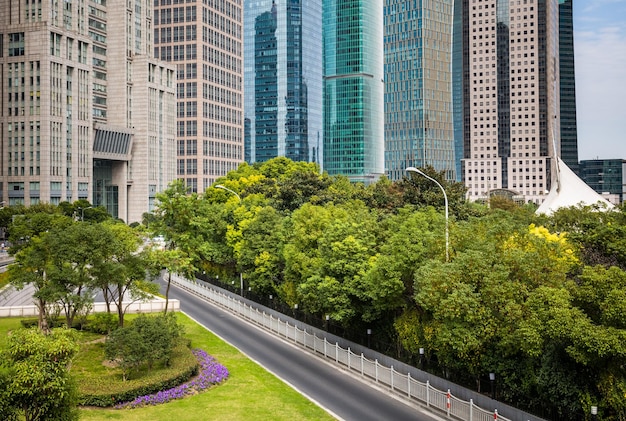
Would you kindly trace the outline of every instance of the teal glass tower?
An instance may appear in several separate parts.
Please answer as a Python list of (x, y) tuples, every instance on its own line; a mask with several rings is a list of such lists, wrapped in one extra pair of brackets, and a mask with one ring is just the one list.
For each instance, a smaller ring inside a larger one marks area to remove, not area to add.
[(383, 8), (379, 0), (325, 0), (323, 4), (324, 64), (324, 168), (330, 175), (342, 174), (355, 182), (363, 182), (367, 184), (376, 180), (384, 173), (384, 105)]
[(448, 181), (456, 178), (452, 97), (452, 70), (451, 61), (453, 4), (452, 0), (434, 0), (426, 2), (408, 2), (404, 0), (384, 0), (385, 93), (385, 164), (388, 177), (392, 180), (403, 179), (406, 167), (422, 167), (431, 166), (444, 173)]
[(246, 0), (244, 4), (244, 63), (245, 162), (263, 162), (281, 155), (295, 161), (322, 162), (323, 101), (322, 38), (321, 26), (322, 18), (322, 0)]

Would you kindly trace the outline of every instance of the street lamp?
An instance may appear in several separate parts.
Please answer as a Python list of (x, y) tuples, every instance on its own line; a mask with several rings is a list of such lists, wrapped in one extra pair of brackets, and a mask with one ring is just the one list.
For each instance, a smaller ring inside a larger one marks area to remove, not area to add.
[(372, 329), (368, 328), (367, 331), (367, 338), (368, 348), (371, 348), (371, 339)]
[(592, 420), (595, 421), (597, 420), (597, 406), (591, 406), (591, 412)]
[(489, 376), (491, 387), (491, 394), (492, 399), (494, 399), (496, 398), (495, 381), (495, 373), (490, 371)]
[(423, 171), (414, 167), (410, 167), (406, 168), (406, 172), (415, 172), (423, 176), (432, 181), (439, 186), (442, 192), (444, 197), (445, 211), (445, 238), (446, 258), (446, 262), (450, 261), (449, 260), (449, 233), (448, 222), (449, 218), (448, 205), (448, 200), (446, 192), (444, 188), (438, 181), (424, 173)]
[(225, 190), (235, 195), (241, 203), (241, 198), (239, 194), (232, 190), (222, 185), (216, 185), (213, 187)]
[(79, 207), (80, 210), (81, 208), (81, 222), (85, 221), (84, 220), (84, 210), (88, 209), (92, 209), (94, 207), (90, 206), (85, 208)]

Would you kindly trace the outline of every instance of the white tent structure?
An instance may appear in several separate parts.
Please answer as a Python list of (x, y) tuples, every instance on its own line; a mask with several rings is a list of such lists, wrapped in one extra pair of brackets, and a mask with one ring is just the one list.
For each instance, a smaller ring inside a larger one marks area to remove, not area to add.
[(598, 205), (607, 210), (615, 206), (599, 194), (590, 187), (582, 180), (558, 157), (556, 157), (556, 166), (551, 190), (544, 201), (535, 212), (537, 214), (543, 214), (550, 215), (558, 209), (564, 207), (569, 207), (581, 205), (585, 206), (594, 205)]

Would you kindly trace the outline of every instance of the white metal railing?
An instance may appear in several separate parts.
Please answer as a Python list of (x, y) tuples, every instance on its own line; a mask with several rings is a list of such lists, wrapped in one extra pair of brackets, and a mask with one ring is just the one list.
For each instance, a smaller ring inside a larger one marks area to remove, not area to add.
[[(125, 313), (149, 313), (162, 312), (165, 308), (165, 300), (159, 299), (157, 300), (128, 302), (124, 301), (122, 305), (126, 308)], [(24, 317), (37, 316), (39, 313), (39, 308), (35, 305), (23, 305), (21, 306), (16, 306), (0, 307), (0, 317)], [(102, 302), (93, 304), (92, 313), (102, 313), (107, 311), (106, 304)], [(180, 309), (180, 304), (179, 300), (169, 300), (168, 308), (173, 311), (176, 311)]]
[(370, 360), (363, 356), (354, 353), (349, 349), (343, 349), (337, 343), (333, 344), (326, 340), (299, 328), (249, 305), (242, 301), (219, 292), (200, 283), (172, 274), (172, 282), (180, 287), (201, 297), (212, 301), (260, 326), (305, 348), (313, 351), (318, 355), (348, 369), (352, 372), (358, 374), (365, 380), (389, 387), (392, 392), (400, 397), (416, 401), (431, 408), (435, 408), (444, 412), (447, 416), (463, 420), (475, 421), (510, 420), (498, 414), (497, 409), (493, 411), (487, 411), (475, 405), (472, 400), (468, 402), (455, 397), (449, 391), (442, 391), (432, 387), (428, 381), (424, 383), (412, 378), (410, 373), (404, 374), (391, 367), (382, 366), (377, 360)]

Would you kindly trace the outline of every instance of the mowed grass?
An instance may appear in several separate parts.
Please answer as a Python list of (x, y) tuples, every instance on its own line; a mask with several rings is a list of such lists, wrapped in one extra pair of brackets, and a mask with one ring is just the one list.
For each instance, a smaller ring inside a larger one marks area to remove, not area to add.
[[(270, 373), (183, 314), (178, 312), (178, 320), (185, 328), (185, 336), (190, 339), (193, 348), (201, 348), (214, 357), (229, 370), (229, 378), (223, 383), (193, 396), (160, 405), (134, 409), (80, 409), (80, 420), (167, 421), (227, 420), (231, 421), (277, 420), (334, 420), (329, 414)], [(0, 347), (6, 347), (6, 332), (21, 327), (18, 318), (0, 319)]]

